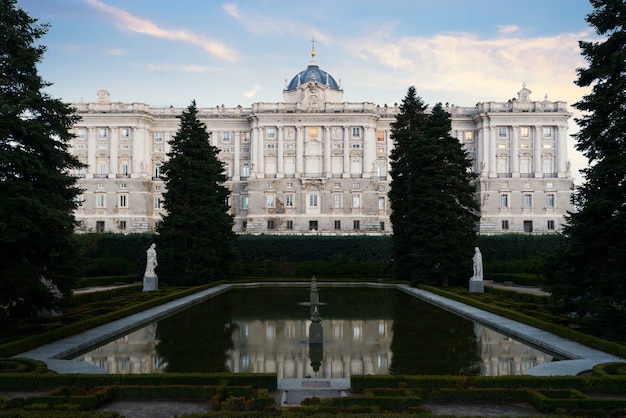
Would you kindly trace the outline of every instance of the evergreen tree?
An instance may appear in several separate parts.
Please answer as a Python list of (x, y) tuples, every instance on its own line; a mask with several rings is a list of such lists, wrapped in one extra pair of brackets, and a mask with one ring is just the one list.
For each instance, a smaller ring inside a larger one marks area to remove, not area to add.
[(180, 117), (181, 123), (179, 130), (170, 142), (171, 151), (168, 155), (169, 159), (163, 166), (164, 179), (167, 189), (164, 195), (164, 204), (167, 214), (157, 227), (160, 235), (158, 276), (172, 283), (182, 285), (195, 285), (209, 282), (228, 277), (232, 272), (232, 265), (234, 258), (233, 242), (234, 238), (232, 217), (229, 213), (228, 199), (230, 191), (222, 184), (227, 180), (222, 163), (218, 158), (218, 149), (210, 144), (210, 137), (205, 124), (198, 119), (198, 112), (194, 101)]
[(590, 166), (582, 171), (586, 182), (576, 189), (572, 198), (577, 210), (569, 215), (564, 230), (563, 245), (556, 256), (552, 257), (546, 272), (547, 280), (546, 288), (559, 301), (567, 312), (576, 312), (585, 330), (626, 341), (626, 30), (626, 4), (621, 0), (590, 0), (595, 10), (585, 18), (602, 38), (600, 42), (579, 42), (582, 54), (590, 66), (578, 70), (577, 86), (591, 88), (591, 92), (574, 106), (585, 115), (576, 120), (582, 129), (575, 135), (577, 148), (589, 159)]
[(396, 121), (391, 124), (391, 138), (395, 143), (390, 155), (390, 172), (391, 180), (388, 195), (391, 206), (390, 220), (393, 227), (392, 245), (397, 279), (410, 280), (415, 277), (413, 254), (413, 250), (418, 239), (419, 227), (419, 210), (417, 205), (417, 197), (419, 189), (414, 181), (415, 143), (421, 135), (427, 118), (425, 112), (427, 108), (421, 97), (417, 96), (415, 87), (411, 86), (399, 107), (400, 111), (396, 117)]
[(72, 240), (75, 223), (73, 212), (76, 207), (75, 199), (79, 192), (75, 185), (76, 179), (67, 173), (71, 169), (81, 167), (79, 161), (68, 152), (68, 142), (72, 137), (69, 130), (77, 120), (72, 108), (42, 91), (51, 84), (46, 82), (38, 75), (37, 67), (46, 49), (36, 43), (47, 32), (48, 26), (39, 24), (17, 5), (15, 0), (0, 0), (0, 306), (5, 307), (5, 312), (29, 314), (34, 307), (49, 307), (52, 302), (48, 290), (41, 282), (41, 276), (51, 281), (63, 292), (69, 291), (72, 282), (71, 273), (68, 269), (74, 259)]
[(451, 125), (449, 114), (438, 103), (429, 115), (425, 115), (425, 105), (415, 94), (415, 89), (411, 87), (401, 107), (401, 111), (392, 127), (392, 134), (397, 143), (392, 155), (392, 181), (389, 195), (392, 206), (392, 214), (394, 253), (397, 265), (397, 277), (405, 280), (410, 279), (413, 283), (424, 282), (436, 282), (444, 285), (463, 283), (471, 273), (471, 261), (475, 240), (478, 205), (475, 199), (475, 187), (471, 182), (476, 176), (470, 171), (471, 165), (460, 143), (450, 135)]

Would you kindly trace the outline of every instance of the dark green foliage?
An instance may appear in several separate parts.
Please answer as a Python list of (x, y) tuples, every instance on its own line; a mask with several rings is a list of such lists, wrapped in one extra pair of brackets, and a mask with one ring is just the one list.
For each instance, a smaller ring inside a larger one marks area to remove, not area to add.
[(479, 207), (475, 199), (475, 187), (471, 182), (477, 176), (470, 171), (471, 165), (459, 141), (450, 135), (451, 125), (449, 114), (438, 103), (429, 115), (424, 114), (426, 107), (421, 99), (416, 96), (415, 88), (411, 86), (400, 108), (401, 112), (392, 126), (392, 136), (397, 144), (391, 154), (391, 181), (389, 194), (392, 210), (390, 217), (393, 227), (393, 246), (397, 278), (418, 283), (460, 284), (466, 281), (471, 271), (471, 260), (475, 241)]
[(179, 130), (170, 142), (172, 149), (168, 154), (169, 160), (163, 165), (163, 169), (167, 190), (164, 196), (164, 207), (168, 213), (158, 225), (158, 231), (160, 235), (158, 275), (167, 282), (182, 285), (196, 285), (230, 277), (234, 258), (233, 243), (235, 236), (232, 231), (233, 223), (228, 204), (229, 191), (223, 184), (226, 180), (223, 165), (218, 158), (218, 149), (210, 144), (210, 135), (206, 129), (206, 125), (198, 119), (198, 112), (194, 101), (180, 117), (181, 123)]
[(33, 307), (51, 306), (53, 300), (39, 280), (42, 275), (51, 280), (64, 292), (68, 291), (72, 282), (73, 247), (71, 238), (75, 225), (73, 213), (78, 192), (74, 177), (68, 175), (68, 170), (82, 166), (68, 151), (68, 142), (72, 136), (69, 130), (77, 119), (73, 114), (73, 109), (42, 91), (51, 84), (46, 82), (38, 75), (37, 67), (46, 49), (37, 42), (46, 32), (48, 27), (40, 24), (17, 6), (15, 0), (3, 0), (0, 5), (0, 149), (0, 306), (8, 306), (12, 314), (30, 315)]
[(144, 271), (146, 263), (146, 251), (153, 242), (158, 242), (158, 237), (154, 234), (126, 234), (104, 233), (91, 233), (87, 234), (76, 234), (74, 238), (79, 248), (80, 267), (79, 272), (80, 277), (109, 275), (116, 274), (142, 276)]
[(238, 237), (235, 244), (239, 256), (240, 276), (267, 276), (332, 277), (389, 277), (392, 267), (391, 237), (341, 236), (326, 237), (322, 236), (260, 236), (244, 235)]
[(580, 48), (590, 67), (578, 69), (577, 86), (591, 88), (591, 92), (574, 106), (585, 115), (576, 120), (582, 129), (576, 135), (576, 148), (590, 160), (590, 166), (583, 171), (586, 182), (576, 189), (573, 198), (577, 211), (569, 215), (563, 234), (565, 239), (546, 269), (547, 282), (546, 287), (561, 303), (564, 310), (577, 316), (583, 329), (601, 336), (626, 341), (626, 95), (626, 3), (620, 0), (590, 0), (595, 10), (585, 19), (603, 39), (598, 42), (579, 41)]

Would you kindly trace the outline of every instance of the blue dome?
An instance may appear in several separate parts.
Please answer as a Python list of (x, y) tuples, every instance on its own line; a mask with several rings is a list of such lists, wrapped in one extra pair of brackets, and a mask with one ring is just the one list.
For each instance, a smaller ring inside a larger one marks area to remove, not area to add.
[(299, 85), (307, 83), (314, 78), (318, 83), (329, 86), (332, 89), (338, 91), (342, 91), (338, 84), (332, 76), (326, 72), (322, 70), (316, 64), (310, 64), (306, 69), (292, 78), (285, 91), (291, 91), (296, 89)]

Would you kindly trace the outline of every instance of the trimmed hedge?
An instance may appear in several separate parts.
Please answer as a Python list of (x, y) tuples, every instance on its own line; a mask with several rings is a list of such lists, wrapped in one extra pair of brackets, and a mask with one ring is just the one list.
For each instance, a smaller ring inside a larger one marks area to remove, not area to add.
[(65, 325), (47, 332), (19, 340), (0, 345), (0, 357), (9, 357), (39, 346), (82, 332), (115, 320), (123, 318), (128, 316), (198, 292), (223, 283), (224, 282), (215, 282), (207, 285), (195, 287), (178, 289), (165, 291), (163, 290), (148, 293), (151, 300), (111, 311), (101, 315), (93, 316), (85, 320)]
[(592, 348), (609, 353), (622, 358), (626, 358), (626, 345), (608, 341), (580, 332), (564, 326), (549, 322), (509, 309), (491, 304), (484, 303), (470, 296), (468, 292), (466, 296), (446, 289), (429, 286), (421, 285), (419, 287), (428, 291), (466, 304), (525, 324), (536, 327), (560, 336), (580, 343)]
[(434, 391), (444, 389), (454, 389), (458, 390), (474, 388), (487, 389), (523, 389), (527, 388), (542, 389), (574, 389), (587, 393), (624, 393), (626, 389), (626, 377), (616, 376), (603, 377), (583, 376), (549, 376), (543, 377), (526, 375), (493, 377), (489, 376), (438, 376), (426, 375), (422, 376), (404, 375), (351, 375), (351, 390), (361, 392), (378, 388), (389, 388)]
[(79, 278), (76, 283), (76, 288), (85, 288), (92, 287), (107, 286), (114, 285), (122, 283), (127, 284), (131, 284), (136, 283), (142, 281), (142, 277), (135, 275), (112, 275), (107, 276), (85, 277)]
[(199, 373), (187, 374), (179, 373), (147, 374), (99, 374), (95, 375), (83, 374), (53, 374), (47, 373), (41, 374), (31, 373), (27, 374), (13, 373), (4, 373), (0, 379), (0, 390), (23, 390), (27, 391), (42, 390), (47, 390), (59, 387), (66, 386), (89, 388), (100, 386), (122, 385), (127, 386), (210, 386), (228, 385), (231, 391), (230, 396), (238, 396), (249, 393), (244, 390), (236, 393), (236, 387), (246, 388), (250, 386), (257, 388), (264, 388), (271, 391), (276, 389), (277, 383), (277, 378), (275, 374), (261, 373), (252, 373), (248, 374), (240, 373)]

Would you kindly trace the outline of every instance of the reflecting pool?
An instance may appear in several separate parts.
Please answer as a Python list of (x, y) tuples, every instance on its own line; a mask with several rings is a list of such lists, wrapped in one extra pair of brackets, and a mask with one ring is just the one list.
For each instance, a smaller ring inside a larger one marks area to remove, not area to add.
[(229, 372), (276, 373), (279, 378), (303, 378), (307, 376), (323, 378), (349, 378), (351, 374), (391, 374), (484, 375), (488, 376), (525, 374), (531, 367), (554, 360), (552, 356), (471, 321), (436, 307), (395, 289), (319, 287), (321, 323), (323, 327), (323, 344), (309, 344), (310, 309), (308, 288), (274, 288), (234, 289), (81, 355), (75, 359), (100, 366), (109, 373), (198, 372)]

